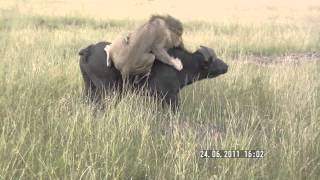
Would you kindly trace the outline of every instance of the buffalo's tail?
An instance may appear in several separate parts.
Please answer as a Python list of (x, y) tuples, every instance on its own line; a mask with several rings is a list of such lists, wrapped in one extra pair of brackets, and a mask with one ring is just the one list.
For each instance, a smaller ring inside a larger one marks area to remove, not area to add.
[(82, 57), (80, 58), (82, 62), (84, 60), (86, 63), (88, 58), (88, 57), (90, 54), (90, 49), (92, 46), (93, 45), (89, 45), (89, 46), (80, 50), (78, 54)]

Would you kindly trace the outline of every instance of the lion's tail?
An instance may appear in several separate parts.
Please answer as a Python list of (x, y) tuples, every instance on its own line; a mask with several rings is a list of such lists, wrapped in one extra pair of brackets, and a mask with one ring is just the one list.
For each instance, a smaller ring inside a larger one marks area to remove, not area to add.
[(111, 65), (110, 53), (110, 49), (111, 45), (106, 45), (106, 47), (104, 49), (106, 53), (107, 58), (106, 59), (107, 63), (107, 67), (110, 67)]

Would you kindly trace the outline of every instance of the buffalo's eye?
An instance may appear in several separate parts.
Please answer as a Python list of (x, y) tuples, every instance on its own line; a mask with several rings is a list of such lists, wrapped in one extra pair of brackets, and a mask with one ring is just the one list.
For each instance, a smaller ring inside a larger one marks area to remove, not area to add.
[(212, 58), (214, 57), (208, 57), (210, 58), (206, 61), (205, 62), (206, 65), (208, 65), (212, 63), (214, 59)]
[(213, 60), (209, 60), (207, 61), (203, 61), (202, 66), (202, 67), (204, 70), (208, 70), (210, 65), (212, 61)]

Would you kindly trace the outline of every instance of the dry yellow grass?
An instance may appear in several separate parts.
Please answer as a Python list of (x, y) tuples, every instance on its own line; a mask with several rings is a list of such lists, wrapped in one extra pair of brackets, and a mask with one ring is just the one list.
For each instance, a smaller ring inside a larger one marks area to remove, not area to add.
[(0, 0), (0, 9), (18, 9), (22, 14), (53, 16), (80, 16), (101, 19), (145, 19), (154, 13), (166, 14), (167, 13), (187, 21), (192, 20), (230, 22), (254, 22), (269, 21), (292, 22), (296, 23), (308, 20), (312, 21), (314, 18), (319, 19), (320, 11), (320, 1), (316, 0), (285, 0), (281, 1), (275, 0), (225, 0), (223, 1), (215, 0), (164, 0), (113, 0), (30, 0), (26, 1), (16, 0)]

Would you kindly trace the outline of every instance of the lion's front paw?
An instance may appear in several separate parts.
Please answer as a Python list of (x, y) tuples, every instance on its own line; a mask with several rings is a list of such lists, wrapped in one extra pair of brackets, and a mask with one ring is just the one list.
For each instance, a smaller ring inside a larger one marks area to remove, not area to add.
[(173, 66), (179, 71), (180, 71), (184, 68), (183, 67), (181, 60), (178, 58), (174, 58), (173, 61)]

